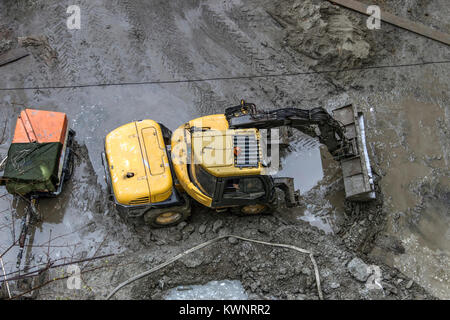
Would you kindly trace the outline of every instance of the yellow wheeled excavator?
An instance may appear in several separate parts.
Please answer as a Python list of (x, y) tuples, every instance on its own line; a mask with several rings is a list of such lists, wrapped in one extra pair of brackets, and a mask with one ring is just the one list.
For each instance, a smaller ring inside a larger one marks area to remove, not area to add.
[(229, 211), (242, 215), (268, 214), (276, 209), (280, 200), (277, 194), (284, 193), (284, 201), (288, 207), (299, 205), (292, 178), (275, 177), (270, 174), (270, 157), (277, 156), (269, 151), (272, 140), (265, 135), (268, 130), (281, 127), (293, 127), (317, 139), (327, 147), (334, 159), (340, 161), (347, 199), (357, 201), (367, 201), (375, 198), (374, 184), (366, 144), (363, 114), (350, 105), (333, 110), (331, 115), (322, 107), (310, 109), (286, 108), (269, 111), (259, 111), (254, 104), (243, 101), (238, 106), (227, 108), (224, 114), (209, 115), (192, 120), (178, 127), (173, 133), (165, 126), (152, 120), (139, 120), (124, 125), (110, 132), (105, 139), (105, 152), (101, 153), (111, 197), (120, 215), (127, 220), (142, 221), (153, 227), (163, 227), (176, 225), (187, 218), (191, 212), (192, 200), (219, 211)]

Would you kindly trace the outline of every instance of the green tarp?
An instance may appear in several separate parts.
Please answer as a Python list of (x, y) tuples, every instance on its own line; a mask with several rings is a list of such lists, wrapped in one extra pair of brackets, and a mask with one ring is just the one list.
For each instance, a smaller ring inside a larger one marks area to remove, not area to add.
[(59, 183), (58, 174), (59, 164), (62, 147), (62, 144), (58, 142), (52, 143), (12, 143), (8, 152), (8, 157), (3, 177), (7, 179), (6, 186), (8, 192), (13, 193), (18, 193), (23, 195), (35, 192), (55, 192)]

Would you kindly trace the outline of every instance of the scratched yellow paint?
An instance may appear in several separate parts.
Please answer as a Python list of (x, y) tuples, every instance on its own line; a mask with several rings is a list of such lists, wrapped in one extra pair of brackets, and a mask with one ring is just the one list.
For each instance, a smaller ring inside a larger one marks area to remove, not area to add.
[(126, 124), (114, 130), (107, 135), (105, 141), (105, 149), (110, 171), (112, 188), (116, 198), (119, 203), (129, 205), (138, 202), (139, 204), (159, 202), (163, 201), (170, 197), (172, 190), (172, 177), (160, 127), (154, 120), (144, 120)]

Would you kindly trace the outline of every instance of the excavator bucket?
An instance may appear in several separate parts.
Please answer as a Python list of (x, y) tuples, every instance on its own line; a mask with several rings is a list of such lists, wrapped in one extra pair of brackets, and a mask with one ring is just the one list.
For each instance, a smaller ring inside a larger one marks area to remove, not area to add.
[(362, 112), (357, 112), (356, 108), (351, 104), (346, 106), (333, 110), (333, 117), (343, 125), (345, 129), (344, 136), (351, 142), (355, 156), (349, 158), (345, 158), (340, 161), (342, 169), (346, 196), (347, 200), (358, 201), (366, 201), (375, 199), (375, 189), (367, 147), (365, 133), (364, 117)]

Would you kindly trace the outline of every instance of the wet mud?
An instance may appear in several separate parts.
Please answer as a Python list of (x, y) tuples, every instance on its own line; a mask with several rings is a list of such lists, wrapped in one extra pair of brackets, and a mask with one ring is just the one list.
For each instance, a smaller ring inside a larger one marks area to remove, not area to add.
[[(313, 251), (319, 266), (325, 299), (449, 299), (449, 145), (449, 65), (428, 65), (418, 68), (384, 69), (287, 77), (152, 85), (0, 91), (0, 157), (4, 159), (11, 141), (16, 116), (26, 107), (67, 112), (71, 127), (77, 132), (76, 164), (74, 175), (59, 198), (42, 200), (39, 205), (44, 220), (36, 223), (20, 275), (54, 263), (40, 278), (30, 277), (18, 286), (11, 280), (14, 294), (25, 292), (43, 281), (67, 275), (67, 265), (57, 266), (107, 254), (116, 256), (76, 263), (82, 270), (82, 289), (68, 289), (67, 279), (52, 282), (21, 298), (51, 299), (103, 299), (115, 285), (195, 245), (220, 235), (231, 234), (268, 241), (292, 244)], [(318, 1), (199, 1), (78, 1), (82, 11), (82, 29), (68, 31), (66, 24), (68, 1), (5, 1), (0, 2), (0, 52), (18, 47), (17, 37), (44, 35), (57, 55), (57, 63), (49, 65), (35, 49), (28, 58), (0, 67), (0, 88), (203, 78), (249, 74), (288, 73), (449, 59), (449, 48), (386, 24), (378, 31), (366, 31), (364, 19), (356, 13)], [(305, 108), (323, 106), (329, 110), (353, 102), (365, 114), (370, 156), (377, 183), (378, 197), (376, 202), (357, 204), (346, 201), (340, 168), (325, 149), (313, 140), (304, 138), (294, 144), (282, 162), (281, 174), (295, 176), (302, 204), (296, 209), (281, 208), (272, 216), (242, 218), (196, 206), (190, 220), (180, 226), (161, 230), (127, 224), (117, 214), (107, 196), (101, 157), (104, 135), (121, 125), (134, 120), (149, 118), (163, 123), (171, 129), (198, 116), (222, 112), (224, 108), (238, 104), (241, 97), (266, 110), (290, 106)], [(229, 239), (197, 252), (123, 289), (114, 297), (121, 299), (161, 299), (172, 287), (205, 284), (210, 281), (240, 280), (249, 299), (319, 299), (309, 258), (292, 252)], [(446, 2), (408, 1), (382, 1), (383, 9), (450, 32)], [(0, 251), (6, 250), (18, 235), (24, 204), (0, 189)], [(348, 263), (356, 256), (367, 264), (381, 267), (383, 290), (371, 290), (349, 272)], [(4, 257), (6, 272), (13, 276), (18, 247), (14, 247)]]

